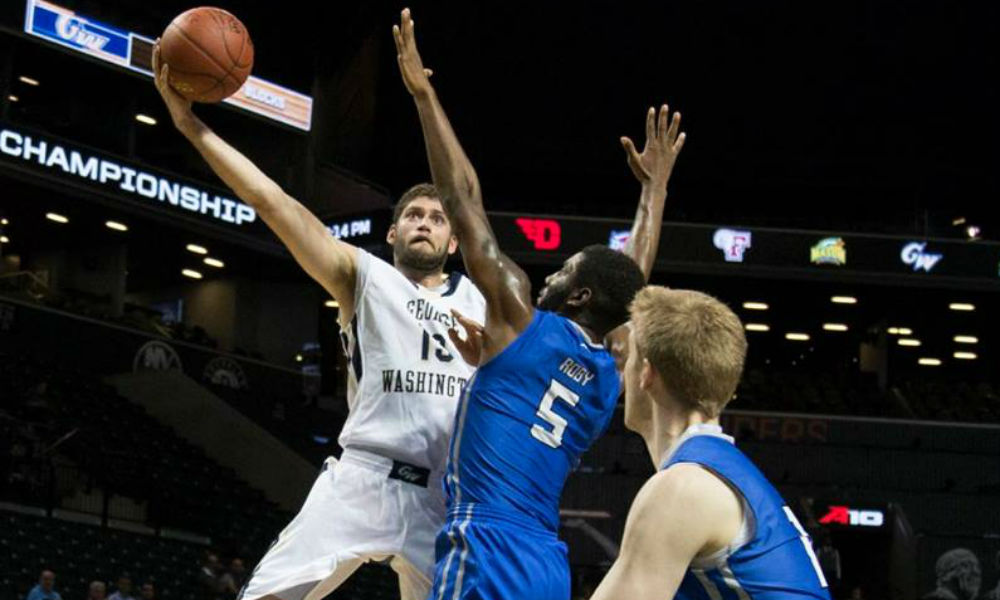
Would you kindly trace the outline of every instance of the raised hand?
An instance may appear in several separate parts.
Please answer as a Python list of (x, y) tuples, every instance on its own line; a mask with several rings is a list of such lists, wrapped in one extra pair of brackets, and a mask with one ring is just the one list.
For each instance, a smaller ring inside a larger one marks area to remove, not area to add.
[(658, 116), (653, 106), (648, 109), (646, 121), (646, 141), (642, 153), (638, 153), (631, 139), (623, 136), (621, 142), (626, 152), (628, 164), (635, 176), (644, 186), (649, 185), (665, 189), (677, 157), (685, 142), (686, 134), (680, 131), (681, 114), (676, 111), (670, 119), (668, 106), (665, 104), (661, 106)]
[(174, 125), (180, 130), (191, 122), (193, 117), (192, 102), (185, 98), (169, 85), (169, 66), (161, 62), (159, 39), (153, 47), (152, 67), (156, 87), (167, 107)]
[(400, 25), (393, 25), (393, 35), (397, 51), (397, 60), (404, 83), (408, 91), (415, 96), (420, 96), (428, 94), (432, 90), (429, 78), (432, 74), (431, 70), (424, 67), (416, 45), (413, 20), (409, 9), (405, 8), (401, 14)]
[(465, 329), (466, 335), (465, 339), (461, 338), (457, 327), (450, 328), (448, 331), (449, 337), (463, 358), (468, 364), (478, 367), (482, 351), (484, 330), (483, 325), (473, 320), (466, 317), (453, 308), (452, 314), (458, 323)]

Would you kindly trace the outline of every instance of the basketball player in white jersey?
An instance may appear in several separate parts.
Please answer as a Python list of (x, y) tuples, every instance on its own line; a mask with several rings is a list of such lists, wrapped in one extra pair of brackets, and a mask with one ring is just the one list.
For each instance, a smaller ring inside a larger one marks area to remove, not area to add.
[(399, 199), (387, 238), (394, 250), (394, 267), (367, 252), (334, 238), (317, 218), (191, 113), (191, 104), (170, 87), (168, 65), (160, 65), (158, 44), (153, 59), (156, 84), (177, 129), (193, 144), (215, 172), (276, 233), (305, 271), (339, 302), (341, 327), (350, 362), (349, 415), (338, 441), (344, 451), (339, 461), (330, 457), (298, 514), (279, 536), (242, 589), (240, 599), (316, 600), (329, 594), (366, 561), (387, 559), (398, 574), (402, 600), (423, 600), (428, 595), (434, 568), (434, 539), (446, 519), (441, 480), (458, 396), (473, 370), (461, 354), (470, 350), (456, 334), (454, 310), (479, 324), (485, 320), (485, 299), (467, 277), (442, 272), (446, 259), (457, 250), (457, 241), (432, 185), (416, 185)]

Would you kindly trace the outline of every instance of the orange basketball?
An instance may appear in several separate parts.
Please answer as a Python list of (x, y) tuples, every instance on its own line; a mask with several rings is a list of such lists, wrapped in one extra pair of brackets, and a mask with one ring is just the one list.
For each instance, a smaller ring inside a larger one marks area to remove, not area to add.
[(188, 10), (176, 17), (167, 27), (160, 40), (161, 58), (169, 67), (169, 84), (185, 97), (193, 101), (207, 103), (218, 102), (232, 95), (243, 85), (250, 73), (253, 64), (254, 52), (253, 44), (245, 27), (234, 15), (222, 9), (211, 7), (199, 7)]

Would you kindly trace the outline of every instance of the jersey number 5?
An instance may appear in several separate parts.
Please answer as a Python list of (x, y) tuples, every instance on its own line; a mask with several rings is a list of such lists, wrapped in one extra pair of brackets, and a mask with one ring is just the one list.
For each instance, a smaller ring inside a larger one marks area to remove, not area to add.
[(553, 427), (550, 431), (538, 423), (531, 427), (531, 435), (537, 440), (553, 448), (558, 448), (561, 444), (564, 431), (568, 423), (566, 419), (553, 410), (553, 405), (556, 399), (561, 399), (572, 407), (576, 407), (580, 396), (556, 380), (552, 380), (548, 389), (541, 400), (536, 415)]

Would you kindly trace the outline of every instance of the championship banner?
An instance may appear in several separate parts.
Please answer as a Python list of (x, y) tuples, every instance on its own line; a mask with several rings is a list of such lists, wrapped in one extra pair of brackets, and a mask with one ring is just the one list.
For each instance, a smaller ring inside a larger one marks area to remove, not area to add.
[(45, 133), (0, 121), (0, 167), (7, 166), (51, 179), (59, 180), (114, 197), (145, 209), (167, 213), (174, 216), (183, 216), (233, 229), (245, 230), (258, 220), (253, 208), (237, 200), (231, 199), (226, 192), (90, 148)]

